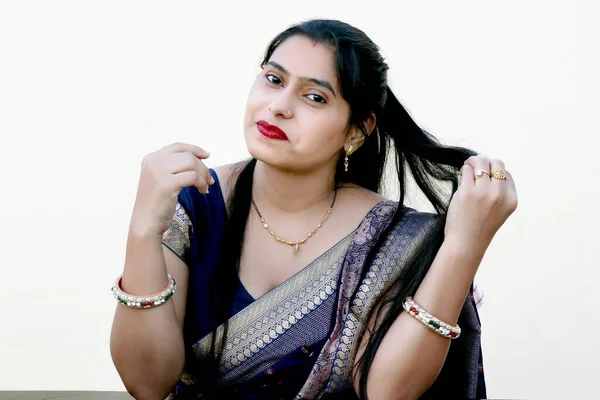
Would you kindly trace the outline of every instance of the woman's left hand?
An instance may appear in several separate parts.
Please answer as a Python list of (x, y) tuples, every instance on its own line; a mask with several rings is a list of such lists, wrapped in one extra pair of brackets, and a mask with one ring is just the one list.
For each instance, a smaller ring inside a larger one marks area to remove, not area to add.
[[(505, 164), (500, 160), (492, 159), (479, 155), (468, 158), (461, 170), (461, 181), (458, 189), (450, 202), (445, 229), (445, 240), (471, 251), (478, 250), (485, 252), (495, 234), (511, 214), (516, 210), (518, 202), (515, 184), (511, 174), (505, 170)], [(506, 180), (501, 179), (501, 171), (505, 172)]]

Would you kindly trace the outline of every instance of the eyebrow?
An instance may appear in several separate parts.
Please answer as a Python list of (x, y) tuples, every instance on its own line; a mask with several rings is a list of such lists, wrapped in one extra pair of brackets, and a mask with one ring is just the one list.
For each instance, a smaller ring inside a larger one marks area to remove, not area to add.
[[(334, 97), (337, 97), (332, 85), (328, 81), (315, 78), (307, 77), (299, 77), (299, 80), (304, 81), (310, 82), (323, 87), (327, 89), (332, 93)], [(288, 71), (282, 66), (276, 62), (272, 61), (268, 61), (265, 65), (270, 65), (279, 70), (285, 74), (290, 75), (289, 71)]]

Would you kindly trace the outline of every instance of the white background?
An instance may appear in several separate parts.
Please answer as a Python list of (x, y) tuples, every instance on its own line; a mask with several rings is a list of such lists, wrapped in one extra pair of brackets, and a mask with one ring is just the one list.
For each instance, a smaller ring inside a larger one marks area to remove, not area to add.
[(467, 146), (504, 161), (516, 179), (520, 198), (519, 209), (499, 232), (480, 268), (478, 280), (487, 298), (481, 310), (485, 367), (490, 398), (590, 398), (600, 378), (597, 310), (599, 305), (598, 216), (600, 72), (598, 9), (594, 1), (314, 1), (284, 2), (28, 1), (0, 1), (0, 220), (2, 224), (0, 260), (0, 390), (19, 389), (124, 390), (109, 355), (108, 339), (115, 305), (108, 289), (122, 268), (128, 224), (142, 156), (176, 140), (198, 144), (211, 151), (210, 166), (246, 157), (241, 125), (246, 96), (267, 42), (288, 25), (314, 16), (341, 19), (363, 29), (382, 49), (389, 61), (391, 86), (419, 124), (447, 143)]

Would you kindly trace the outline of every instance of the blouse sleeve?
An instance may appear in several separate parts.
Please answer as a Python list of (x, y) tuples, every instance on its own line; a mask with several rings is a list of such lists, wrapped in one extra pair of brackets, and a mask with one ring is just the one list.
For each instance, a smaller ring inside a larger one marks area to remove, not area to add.
[(162, 242), (167, 247), (185, 262), (187, 253), (189, 251), (191, 244), (191, 238), (193, 230), (193, 225), (185, 209), (180, 202), (178, 202), (170, 225), (163, 235)]

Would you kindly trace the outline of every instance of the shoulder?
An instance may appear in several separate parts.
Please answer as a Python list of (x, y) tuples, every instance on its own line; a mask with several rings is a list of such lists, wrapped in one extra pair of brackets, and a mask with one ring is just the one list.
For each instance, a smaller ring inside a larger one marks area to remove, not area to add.
[(175, 210), (170, 226), (163, 235), (163, 243), (183, 259), (193, 243), (198, 243), (199, 239), (206, 240), (211, 232), (220, 233), (227, 217), (225, 199), (230, 190), (230, 183), (236, 171), (235, 164), (209, 168), (216, 182), (207, 194), (200, 193), (195, 186), (184, 187), (179, 193)]
[(378, 204), (387, 200), (385, 197), (375, 192), (353, 184), (342, 184), (338, 189), (338, 201), (340, 204), (341, 208), (347, 208), (355, 211), (362, 210), (367, 211), (373, 209)]
[(393, 246), (404, 247), (409, 243), (413, 246), (426, 242), (442, 229), (445, 227), (441, 225), (444, 221), (441, 215), (430, 212), (421, 211), (402, 205), (401, 212), (398, 217), (390, 228), (388, 235), (388, 239)]
[(236, 183), (237, 179), (245, 164), (245, 162), (241, 162), (237, 163), (234, 163), (217, 166), (212, 168), (217, 177), (223, 198), (225, 203), (227, 203)]
[(178, 201), (188, 214), (193, 214), (196, 209), (202, 210), (205, 205), (212, 202), (225, 204), (235, 184), (235, 179), (243, 166), (240, 162), (239, 164), (231, 164), (221, 165), (214, 167), (209, 167), (210, 172), (215, 180), (215, 184), (209, 187), (209, 194), (202, 194), (193, 186), (186, 187), (182, 189), (178, 196)]
[(180, 208), (180, 213), (185, 213), (194, 227), (201, 225), (209, 220), (220, 219), (224, 216), (229, 195), (235, 184), (235, 177), (237, 176), (240, 164), (228, 164), (209, 168), (211, 174), (215, 180), (215, 183), (209, 187), (209, 193), (200, 193), (195, 186), (186, 187), (181, 190), (178, 196), (178, 208)]

